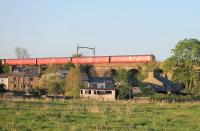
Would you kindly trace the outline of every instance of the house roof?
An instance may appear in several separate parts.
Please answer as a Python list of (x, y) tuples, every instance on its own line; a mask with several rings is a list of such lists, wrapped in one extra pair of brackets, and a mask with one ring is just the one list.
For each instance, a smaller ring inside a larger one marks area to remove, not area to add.
[(8, 76), (12, 75), (9, 73), (5, 73), (7, 74), (0, 74), (0, 78), (8, 78)]
[(61, 74), (68, 74), (69, 72), (69, 70), (58, 70), (58, 73)]
[(116, 88), (83, 88), (80, 90), (99, 90), (104, 91), (115, 90), (119, 90)]
[(109, 77), (90, 77), (89, 80), (89, 82), (102, 83), (106, 82), (110, 82), (114, 83), (114, 82), (113, 78)]
[(37, 72), (12, 72), (14, 73), (10, 73), (12, 74), (8, 76), (15, 76), (28, 77), (38, 77), (41, 75)]

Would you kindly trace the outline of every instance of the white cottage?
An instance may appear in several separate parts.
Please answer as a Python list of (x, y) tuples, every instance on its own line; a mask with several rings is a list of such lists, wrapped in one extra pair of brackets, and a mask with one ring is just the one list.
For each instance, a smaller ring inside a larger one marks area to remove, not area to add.
[(0, 84), (4, 89), (8, 90), (8, 78), (9, 74), (0, 74)]

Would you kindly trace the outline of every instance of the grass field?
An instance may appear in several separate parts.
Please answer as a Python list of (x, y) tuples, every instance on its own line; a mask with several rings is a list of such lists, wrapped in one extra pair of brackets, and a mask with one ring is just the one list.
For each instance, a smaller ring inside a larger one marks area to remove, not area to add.
[(139, 104), (134, 104), (130, 102), (105, 102), (83, 101), (75, 101), (71, 100), (61, 101), (55, 101), (33, 100), (24, 100), (16, 101), (0, 100), (0, 130), (9, 130), (7, 131), (18, 130), (20, 131), (25, 130), (27, 131), (32, 130), (53, 130), (57, 131), (62, 130), (104, 130), (133, 130), (144, 131), (142, 130), (155, 131), (165, 130), (174, 131), (191, 131), (200, 130), (200, 103), (177, 103), (173, 104), (163, 103)]

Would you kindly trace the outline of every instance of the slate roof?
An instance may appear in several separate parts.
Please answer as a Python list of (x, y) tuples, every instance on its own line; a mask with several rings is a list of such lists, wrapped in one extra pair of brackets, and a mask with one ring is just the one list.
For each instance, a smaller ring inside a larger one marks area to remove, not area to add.
[(8, 78), (8, 76), (12, 75), (9, 73), (5, 73), (7, 74), (0, 74), (0, 78)]
[(114, 82), (113, 78), (109, 77), (90, 77), (89, 80), (89, 82), (93, 83), (91, 82), (100, 83), (109, 82), (107, 81), (114, 83)]
[(38, 77), (41, 75), (37, 72), (13, 72), (13, 74), (12, 72), (10, 76), (15, 76), (28, 77)]

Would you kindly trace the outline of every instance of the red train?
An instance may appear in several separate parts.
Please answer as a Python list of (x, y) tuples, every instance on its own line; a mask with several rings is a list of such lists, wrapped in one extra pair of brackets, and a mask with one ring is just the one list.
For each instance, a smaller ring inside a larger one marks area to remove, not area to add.
[(104, 56), (86, 57), (81, 57), (77, 58), (73, 57), (61, 57), (43, 58), (35, 58), (17, 59), (5, 59), (1, 60), (2, 65), (3, 64), (12, 65), (43, 65), (60, 64), (66, 64), (71, 62), (74, 64), (96, 64), (113, 63), (147, 63), (155, 61), (155, 56), (153, 55), (133, 55), (129, 56)]

